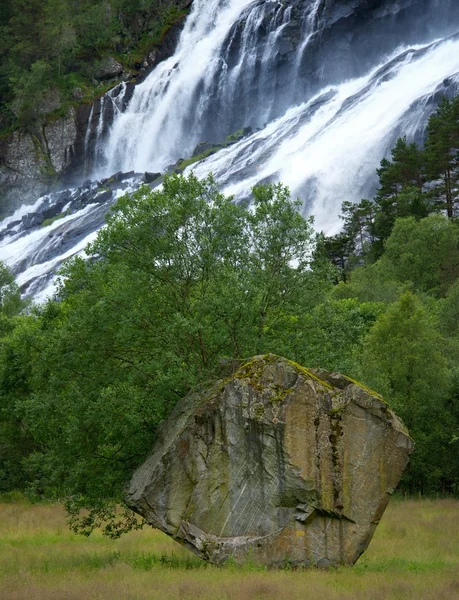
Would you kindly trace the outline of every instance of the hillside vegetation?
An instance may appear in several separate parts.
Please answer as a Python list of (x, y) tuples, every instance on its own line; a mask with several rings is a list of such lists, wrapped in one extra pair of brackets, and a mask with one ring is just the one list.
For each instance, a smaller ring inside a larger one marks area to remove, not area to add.
[(0, 129), (5, 131), (18, 126), (24, 130), (33, 131), (42, 120), (63, 114), (70, 103), (90, 100), (107, 89), (107, 83), (102, 82), (99, 73), (101, 62), (107, 56), (115, 57), (132, 74), (138, 73), (148, 53), (158, 46), (171, 26), (183, 18), (190, 3), (184, 0), (76, 0), (2, 0), (0, 8)]

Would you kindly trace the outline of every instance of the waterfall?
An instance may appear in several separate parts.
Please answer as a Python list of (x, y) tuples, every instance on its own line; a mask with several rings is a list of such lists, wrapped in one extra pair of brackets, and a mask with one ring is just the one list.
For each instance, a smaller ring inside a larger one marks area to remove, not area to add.
[[(331, 235), (341, 227), (338, 216), (343, 200), (355, 202), (374, 193), (376, 168), (401, 134), (419, 140), (428, 117), (443, 93), (451, 94), (459, 92), (459, 36), (450, 34), (459, 28), (458, 4), (444, 0), (441, 11), (437, 0), (413, 0), (412, 27), (408, 32), (403, 17), (399, 24), (393, 3), (387, 2), (387, 12), (370, 12), (370, 24), (356, 18), (348, 2), (316, 0), (194, 0), (174, 55), (158, 65), (142, 83), (136, 86), (128, 103), (125, 83), (118, 86), (102, 98), (99, 113), (90, 114), (85, 144), (94, 178), (108, 177), (118, 171), (129, 172), (162, 171), (179, 158), (190, 156), (197, 143), (205, 141), (219, 142), (242, 126), (252, 126), (254, 133), (189, 167), (200, 177), (212, 172), (225, 193), (233, 194), (237, 202), (248, 199), (252, 185), (269, 181), (283, 181), (302, 202), (305, 215), (314, 214), (316, 227)], [(98, 184), (41, 198), (31, 207), (24, 207), (0, 223), (0, 260), (5, 260), (18, 275), (18, 280), (28, 294), (43, 297), (61, 260), (81, 251), (102, 224), (105, 213), (118, 195), (140, 184), (141, 178), (128, 173), (124, 182)], [(54, 205), (65, 216), (45, 226), (35, 225), (33, 214), (49, 214)], [(448, 29), (431, 24), (440, 18), (449, 20)], [(352, 37), (342, 24), (349, 15), (346, 27), (353, 27)]]
[[(195, 98), (201, 86), (204, 90), (222, 66), (220, 51), (226, 36), (243, 11), (254, 0), (195, 0), (192, 12), (187, 20), (175, 55), (160, 63), (145, 81), (137, 86), (127, 110), (115, 120), (106, 145), (106, 164), (103, 170), (105, 174), (120, 170), (161, 170), (170, 162), (182, 155), (189, 154), (196, 143), (200, 141), (200, 131), (193, 131), (191, 120), (193, 112), (196, 116), (205, 106), (196, 107)], [(188, 135), (183, 133), (187, 130), (192, 130)]]
[(287, 111), (284, 116), (272, 122), (264, 129), (191, 167), (199, 177), (211, 171), (227, 193), (235, 195), (236, 200), (248, 197), (251, 188), (259, 182), (280, 181), (289, 186), (292, 193), (303, 201), (305, 214), (314, 214), (317, 228), (333, 234), (341, 227), (337, 216), (343, 201), (356, 202), (373, 192), (375, 183), (375, 169), (382, 157), (386, 156), (399, 135), (406, 135), (412, 140), (425, 123), (434, 106), (433, 102), (445, 79), (451, 78), (448, 84), (459, 91), (459, 37), (448, 40), (399, 52), (363, 77), (326, 88), (306, 102)]
[[(251, 0), (195, 0), (174, 56), (160, 64), (144, 82), (136, 87), (133, 97), (126, 111), (117, 117), (107, 138), (105, 160), (97, 174), (106, 175), (117, 170), (160, 171), (179, 158), (190, 154), (197, 143), (206, 140), (217, 142), (244, 126), (260, 127), (283, 112), (291, 102), (301, 81), (297, 73), (304, 50), (317, 25), (319, 8), (323, 0), (306, 1), (304, 12), (295, 11), (294, 6), (285, 2), (263, 2)], [(294, 18), (306, 41), (296, 47), (285, 34)]]
[(83, 176), (86, 177), (88, 176), (91, 169), (90, 153), (89, 148), (89, 143), (91, 138), (92, 128), (92, 122), (94, 110), (94, 104), (92, 104), (88, 119), (85, 135), (84, 142), (84, 165)]

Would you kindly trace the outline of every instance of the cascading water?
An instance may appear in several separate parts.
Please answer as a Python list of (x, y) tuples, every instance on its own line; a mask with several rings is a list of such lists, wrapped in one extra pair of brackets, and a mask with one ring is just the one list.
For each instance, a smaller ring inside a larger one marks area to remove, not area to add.
[(176, 52), (173, 57), (159, 64), (152, 74), (138, 86), (127, 110), (116, 119), (106, 145), (106, 174), (119, 170), (128, 171), (134, 168), (139, 171), (162, 169), (181, 152), (186, 155), (199, 140), (199, 130), (187, 136), (182, 135), (185, 129), (191, 129), (192, 110), (199, 87), (205, 89), (201, 96), (205, 96), (206, 85), (221, 65), (219, 50), (234, 23), (252, 0), (198, 0), (185, 26)]
[[(195, 0), (193, 12), (187, 21), (175, 55), (160, 64), (146, 80), (138, 86), (126, 111), (116, 119), (106, 142), (106, 161), (99, 173), (106, 175), (117, 170), (128, 171), (162, 170), (180, 157), (189, 155), (197, 143), (205, 139), (219, 141), (243, 126), (261, 127), (287, 108), (295, 91), (296, 72), (297, 66), (294, 52), (290, 65), (286, 62), (281, 82), (272, 66), (288, 54), (292, 47), (283, 35), (293, 16), (293, 6), (286, 3), (245, 0)], [(313, 0), (299, 16), (299, 27), (307, 40), (312, 34), (321, 0)]]
[(426, 117), (432, 110), (432, 97), (443, 85), (445, 78), (451, 88), (459, 87), (459, 37), (450, 40), (401, 52), (363, 77), (324, 89), (306, 103), (289, 109), (284, 116), (270, 123), (267, 127), (232, 147), (206, 159), (193, 169), (199, 177), (211, 171), (227, 192), (240, 199), (247, 197), (251, 187), (262, 181), (280, 181), (289, 186), (292, 193), (304, 200), (306, 212), (315, 215), (317, 228), (332, 233), (340, 226), (336, 218), (343, 200), (357, 201), (372, 192), (375, 176), (375, 167), (392, 146), (399, 135), (407, 135), (411, 140), (426, 122)]
[[(364, 57), (343, 58), (341, 76), (336, 76), (337, 57), (329, 47), (342, 47), (329, 36), (333, 26), (342, 27), (342, 12), (354, 15), (346, 3), (309, 0), (270, 2), (262, 0), (194, 0), (193, 9), (187, 20), (174, 56), (158, 65), (145, 81), (137, 86), (126, 109), (126, 86), (122, 84), (107, 94), (98, 113), (91, 114), (85, 145), (90, 155), (85, 165), (100, 177), (119, 171), (161, 171), (180, 157), (189, 156), (197, 143), (206, 140), (218, 142), (241, 126), (251, 125), (257, 131), (191, 167), (199, 177), (212, 171), (223, 190), (245, 200), (255, 183), (282, 180), (303, 202), (305, 214), (315, 214), (317, 227), (333, 234), (340, 226), (337, 216), (343, 200), (357, 201), (374, 190), (375, 169), (399, 135), (419, 136), (441, 93), (453, 94), (459, 90), (459, 36), (448, 37), (439, 28), (433, 43), (430, 28), (420, 26), (419, 44), (404, 49), (399, 47), (394, 24), (377, 48), (370, 48)], [(105, 212), (116, 197), (140, 183), (140, 178), (129, 174), (110, 191), (111, 182), (47, 196), (0, 223), (0, 256), (19, 274), (17, 279), (27, 293), (42, 298), (49, 288), (53, 273), (64, 258), (81, 251), (103, 222)], [(57, 207), (64, 217), (44, 226), (30, 218), (30, 214), (56, 214)], [(425, 11), (438, 6), (438, 0), (411, 0)], [(459, 11), (449, 13), (449, 33), (454, 29), (454, 17), (459, 31)], [(353, 38), (357, 48), (363, 43), (366, 28), (360, 28)], [(393, 4), (388, 13), (377, 12), (377, 19), (392, 18)], [(390, 54), (383, 55), (387, 37), (392, 45)], [(331, 40), (328, 47), (319, 46), (325, 35)], [(364, 69), (372, 52), (373, 68)], [(435, 21), (431, 13), (423, 22)]]
[(113, 121), (125, 108), (125, 99), (127, 88), (126, 82), (122, 82), (104, 95), (98, 102), (98, 109), (95, 110), (96, 103), (92, 105), (88, 120), (87, 128), (84, 141), (84, 170), (83, 174), (84, 178), (88, 178), (95, 167), (100, 170), (105, 161), (105, 136), (108, 132), (109, 122)]

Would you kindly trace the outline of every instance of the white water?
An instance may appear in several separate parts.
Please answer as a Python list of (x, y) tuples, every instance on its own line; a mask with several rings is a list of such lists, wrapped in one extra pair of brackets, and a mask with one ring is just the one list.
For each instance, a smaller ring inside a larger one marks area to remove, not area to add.
[[(306, 103), (288, 110), (285, 116), (269, 124), (266, 128), (232, 147), (206, 159), (193, 168), (199, 177), (211, 171), (227, 192), (240, 198), (247, 196), (247, 191), (258, 182), (274, 178), (289, 186), (293, 195), (298, 195), (303, 201), (307, 213), (315, 215), (317, 228), (333, 234), (339, 227), (338, 214), (343, 201), (359, 201), (362, 193), (368, 191), (368, 182), (374, 178), (375, 169), (393, 144), (396, 131), (411, 137), (425, 120), (426, 101), (444, 79), (459, 72), (459, 40), (435, 44), (426, 52), (412, 51), (405, 53), (399, 51), (393, 58), (402, 55), (402, 59), (394, 60), (393, 66), (380, 74), (380, 69), (387, 65), (379, 65), (366, 76), (326, 89)], [(328, 94), (333, 96), (314, 112), (310, 109), (320, 99)], [(239, 172), (246, 175), (233, 182)]]
[[(106, 141), (105, 159), (99, 165), (98, 176), (107, 175), (116, 171), (162, 171), (166, 166), (191, 153), (194, 147), (209, 135), (223, 137), (250, 123), (265, 124), (278, 112), (278, 83), (273, 74), (273, 66), (282, 52), (283, 34), (292, 17), (292, 6), (276, 3), (264, 3), (252, 0), (194, 0), (192, 12), (187, 20), (176, 51), (172, 57), (159, 64), (144, 82), (136, 87), (128, 108), (116, 117)], [(317, 24), (317, 14), (322, 0), (311, 0), (300, 19), (305, 41), (298, 50), (298, 62), (287, 68), (291, 79), (284, 94), (294, 94), (296, 74), (302, 54)]]
[(161, 170), (171, 161), (178, 158), (177, 153), (186, 155), (199, 140), (190, 135), (184, 140), (183, 132), (187, 125), (188, 109), (192, 104), (198, 87), (209, 85), (216, 71), (222, 68), (220, 57), (221, 46), (233, 25), (244, 10), (254, 0), (195, 0), (192, 12), (188, 18), (176, 52), (171, 58), (160, 63), (150, 76), (137, 87), (128, 109), (116, 119), (107, 143), (105, 172), (109, 174), (118, 170), (127, 171)]
[[(454, 79), (459, 90), (459, 39), (452, 39), (406, 49), (400, 48), (364, 76), (327, 87), (298, 106), (292, 106), (281, 116), (247, 138), (190, 167), (200, 177), (212, 172), (226, 193), (234, 194), (237, 199), (247, 199), (251, 186), (264, 181), (282, 181), (302, 200), (305, 214), (315, 214), (317, 228), (331, 235), (340, 228), (338, 216), (343, 200), (358, 201), (372, 191), (376, 169), (382, 157), (386, 156), (399, 135), (415, 136), (434, 107), (433, 96), (446, 78)], [(250, 0), (195, 0), (194, 8), (187, 21), (175, 55), (159, 65), (143, 83), (137, 86), (127, 110), (122, 111), (126, 85), (111, 91), (104, 100), (113, 104), (114, 122), (108, 139), (103, 137), (106, 130), (103, 110), (97, 121), (91, 117), (92, 130), (97, 134), (90, 162), (98, 160), (100, 174), (110, 175), (114, 171), (159, 171), (179, 157), (189, 155), (196, 143), (203, 141), (200, 123), (206, 121), (206, 111), (224, 98), (228, 105), (238, 106), (238, 92), (252, 84), (255, 77), (254, 46), (259, 43), (255, 92), (261, 120), (274, 113), (275, 85), (269, 78), (270, 63), (275, 60), (292, 12), (289, 7), (282, 11), (268, 13), (268, 5)], [(18, 224), (0, 243), (0, 257), (18, 273), (18, 282), (41, 300), (51, 288), (53, 272), (64, 259), (82, 251), (86, 242), (93, 238), (101, 218), (101, 208), (95, 203), (48, 226), (25, 231)], [(311, 0), (302, 22), (303, 37), (296, 54), (297, 68), (308, 44), (320, 26), (318, 11), (321, 5), (320, 0)], [(31, 206), (22, 207), (11, 217), (0, 222), (0, 235), (14, 222), (49, 205), (44, 197)], [(242, 15), (244, 26), (242, 33), (232, 26)], [(237, 34), (239, 51), (231, 57), (231, 46)], [(261, 19), (265, 36), (261, 42), (256, 37)], [(221, 111), (221, 120), (233, 118)], [(219, 93), (212, 100), (211, 89)], [(89, 149), (89, 134), (84, 143)], [(240, 104), (241, 113), (248, 108)]]

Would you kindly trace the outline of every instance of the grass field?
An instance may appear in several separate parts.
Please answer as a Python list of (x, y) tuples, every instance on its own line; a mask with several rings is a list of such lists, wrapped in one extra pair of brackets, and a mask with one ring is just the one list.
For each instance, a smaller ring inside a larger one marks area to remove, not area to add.
[(141, 600), (145, 599), (174, 600), (378, 600), (398, 599), (459, 600), (459, 502), (452, 500), (431, 501), (392, 501), (367, 551), (354, 568), (341, 568), (327, 572), (312, 569), (304, 571), (267, 571), (248, 566), (219, 568), (208, 566), (160, 533), (151, 529), (132, 533), (116, 541), (108, 540), (99, 535), (84, 538), (67, 532), (63, 510), (55, 505), (0, 504), (0, 600)]

